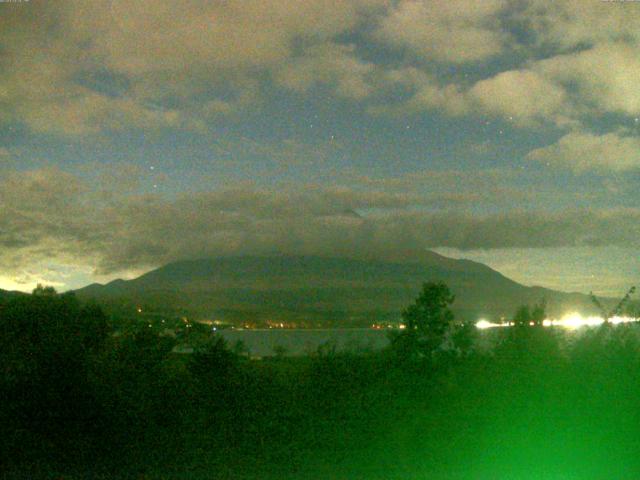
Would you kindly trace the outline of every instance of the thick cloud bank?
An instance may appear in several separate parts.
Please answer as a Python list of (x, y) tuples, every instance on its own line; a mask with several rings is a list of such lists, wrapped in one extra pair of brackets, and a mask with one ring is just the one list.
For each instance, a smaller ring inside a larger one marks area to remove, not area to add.
[(396, 259), (405, 255), (408, 260), (418, 251), (428, 248), (484, 249), (597, 245), (638, 246), (640, 237), (640, 209), (566, 210), (554, 213), (519, 211), (498, 214), (472, 215), (464, 213), (465, 198), (436, 195), (401, 194), (340, 188), (284, 186), (276, 191), (244, 185), (217, 191), (183, 194), (173, 198), (113, 190), (99, 190), (80, 177), (54, 169), (4, 173), (0, 185), (0, 200), (5, 207), (0, 214), (0, 262), (5, 272), (18, 271), (22, 265), (44, 259), (56, 259), (68, 263), (93, 265), (101, 274), (160, 265), (176, 259), (248, 253), (268, 254), (275, 253), (354, 256)]

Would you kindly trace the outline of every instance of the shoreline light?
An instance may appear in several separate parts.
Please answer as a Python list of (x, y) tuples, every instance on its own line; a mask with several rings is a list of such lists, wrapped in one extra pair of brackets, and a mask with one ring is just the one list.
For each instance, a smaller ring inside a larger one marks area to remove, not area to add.
[(496, 323), (490, 322), (484, 319), (481, 319), (475, 324), (476, 328), (483, 329), (506, 327), (513, 325), (509, 322), (503, 323)]
[[(604, 318), (597, 316), (589, 316), (585, 317), (576, 312), (572, 312), (565, 315), (559, 319), (545, 319), (542, 324), (545, 328), (553, 326), (566, 328), (572, 330), (587, 326), (591, 327), (601, 325), (605, 323)], [(512, 322), (498, 323), (489, 322), (485, 319), (481, 319), (474, 325), (479, 329), (484, 329), (506, 327), (514, 326)], [(640, 319), (636, 318), (623, 316), (616, 316), (609, 319), (609, 323), (616, 325), (624, 323), (631, 323), (636, 322)]]

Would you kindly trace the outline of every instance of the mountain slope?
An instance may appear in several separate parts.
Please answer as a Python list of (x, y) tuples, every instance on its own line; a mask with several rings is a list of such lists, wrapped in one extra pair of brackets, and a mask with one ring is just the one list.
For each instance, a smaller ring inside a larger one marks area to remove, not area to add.
[(13, 291), (9, 291), (0, 289), (0, 304), (1, 304), (11, 299), (21, 295), (25, 295), (25, 293), (21, 292)]
[(75, 292), (81, 297), (113, 302), (127, 302), (162, 310), (182, 310), (199, 317), (222, 318), (236, 322), (249, 320), (296, 321), (306, 320), (314, 324), (351, 325), (398, 319), (401, 311), (416, 297), (423, 282), (437, 280), (445, 281), (456, 295), (454, 310), (458, 317), (473, 320), (482, 316), (495, 319), (511, 315), (518, 305), (547, 299), (549, 312), (556, 315), (577, 309), (586, 313), (594, 310), (587, 295), (564, 293), (536, 287), (524, 287), (486, 266), (472, 261), (451, 259), (431, 252), (425, 252), (421, 255), (393, 262), (361, 259), (329, 258), (309, 256), (248, 256), (182, 261), (169, 264), (129, 281), (117, 280), (105, 285), (94, 284)]

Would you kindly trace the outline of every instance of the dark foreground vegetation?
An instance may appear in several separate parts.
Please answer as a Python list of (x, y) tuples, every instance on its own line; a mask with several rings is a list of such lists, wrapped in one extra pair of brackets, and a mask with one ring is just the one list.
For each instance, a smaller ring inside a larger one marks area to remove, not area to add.
[(455, 325), (447, 307), (453, 299), (442, 284), (425, 285), (421, 297), (403, 313), (408, 329), (394, 339), (389, 350), (372, 353), (339, 353), (327, 345), (306, 358), (275, 357), (253, 362), (215, 336), (192, 339), (197, 351), (189, 355), (171, 353), (177, 339), (159, 336), (143, 324), (112, 336), (113, 323), (98, 307), (82, 305), (71, 295), (59, 295), (49, 289), (37, 289), (33, 295), (16, 298), (0, 307), (0, 466), (3, 478), (270, 479), (640, 479), (640, 345), (637, 325), (604, 326), (572, 333), (524, 324), (496, 332), (490, 348), (477, 349), (473, 328)]

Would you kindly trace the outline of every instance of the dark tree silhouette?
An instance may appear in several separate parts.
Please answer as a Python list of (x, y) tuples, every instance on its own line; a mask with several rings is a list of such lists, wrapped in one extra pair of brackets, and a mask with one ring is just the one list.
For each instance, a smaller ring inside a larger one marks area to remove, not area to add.
[(211, 338), (195, 348), (193, 354), (189, 357), (188, 368), (193, 374), (201, 377), (216, 376), (218, 377), (226, 375), (230, 370), (234, 368), (237, 362), (237, 356), (234, 352), (230, 350), (224, 338), (220, 336), (212, 336)]
[(454, 346), (459, 354), (463, 357), (467, 356), (472, 352), (477, 336), (477, 331), (475, 323), (467, 321), (457, 325), (453, 330), (451, 338)]
[(532, 325), (537, 326), (542, 326), (546, 316), (546, 300), (543, 299), (532, 307), (528, 305), (521, 305), (516, 311), (513, 317), (513, 322), (515, 326), (519, 327)]
[(48, 296), (52, 297), (57, 295), (57, 292), (54, 287), (48, 286), (43, 286), (42, 284), (38, 284), (32, 293), (35, 296)]
[(441, 282), (428, 282), (423, 284), (421, 292), (413, 304), (406, 308), (402, 313), (402, 317), (405, 328), (403, 332), (394, 339), (394, 345), (405, 354), (429, 357), (441, 346), (452, 325), (454, 318), (453, 312), (449, 308), (455, 298), (445, 283)]
[(609, 324), (609, 319), (615, 316), (619, 316), (630, 301), (631, 297), (635, 292), (636, 287), (632, 286), (613, 309), (608, 311), (602, 304), (596, 296), (591, 291), (590, 294), (591, 300), (600, 312), (605, 324)]
[(546, 317), (546, 300), (542, 299), (538, 304), (534, 305), (531, 311), (531, 321), (537, 326), (542, 326), (544, 321)]
[(532, 317), (530, 307), (527, 305), (521, 305), (516, 311), (513, 318), (513, 322), (515, 326), (520, 327), (529, 325), (532, 320)]
[(55, 435), (64, 439), (72, 438), (72, 432), (84, 428), (91, 424), (98, 408), (94, 400), (89, 378), (93, 359), (104, 347), (108, 334), (106, 316), (98, 306), (83, 307), (73, 294), (57, 294), (53, 288), (38, 286), (31, 295), (19, 296), (8, 302), (0, 311), (0, 387), (0, 397), (10, 399), (0, 406), (1, 415), (11, 419), (13, 428), (38, 434)]

